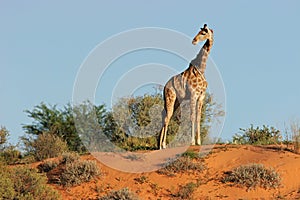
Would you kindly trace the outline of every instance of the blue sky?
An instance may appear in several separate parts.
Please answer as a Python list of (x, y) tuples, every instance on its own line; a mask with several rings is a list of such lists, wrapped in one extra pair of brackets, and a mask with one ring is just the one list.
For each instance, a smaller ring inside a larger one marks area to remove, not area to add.
[[(192, 38), (204, 23), (208, 23), (210, 27), (214, 29), (215, 41), (211, 55), (221, 74), (225, 85), (227, 101), (225, 125), (221, 136), (228, 139), (242, 127), (248, 127), (252, 124), (257, 125), (266, 124), (282, 128), (284, 123), (300, 116), (300, 92), (299, 88), (300, 82), (300, 28), (298, 19), (300, 18), (300, 1), (273, 1), (190, 1), (186, 2), (166, 1), (52, 1), (45, 2), (35, 1), (0, 1), (0, 89), (1, 93), (0, 104), (0, 125), (7, 127), (11, 134), (11, 141), (15, 142), (23, 134), (22, 125), (31, 122), (23, 110), (30, 109), (42, 102), (63, 106), (72, 100), (73, 87), (79, 67), (93, 48), (111, 36), (130, 29), (145, 27), (159, 27), (171, 29), (184, 33)], [(103, 103), (101, 95), (97, 94), (96, 103)], [(187, 66), (182, 66), (177, 69), (182, 72)]]

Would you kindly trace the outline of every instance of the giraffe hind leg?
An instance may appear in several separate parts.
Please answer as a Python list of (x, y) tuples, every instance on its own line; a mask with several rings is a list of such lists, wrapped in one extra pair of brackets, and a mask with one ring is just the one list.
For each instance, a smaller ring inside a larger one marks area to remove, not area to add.
[(172, 92), (170, 90), (166, 90), (168, 91), (164, 94), (167, 95), (165, 99), (165, 107), (164, 109), (165, 113), (163, 117), (163, 126), (160, 134), (159, 143), (159, 148), (161, 149), (165, 149), (166, 147), (166, 141), (168, 126), (170, 120), (173, 114), (175, 101), (176, 101), (176, 95)]

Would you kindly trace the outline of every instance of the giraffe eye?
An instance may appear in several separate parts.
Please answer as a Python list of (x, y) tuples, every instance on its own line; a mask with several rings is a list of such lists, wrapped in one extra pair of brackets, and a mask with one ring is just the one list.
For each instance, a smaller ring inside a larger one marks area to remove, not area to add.
[(201, 35), (205, 35), (207, 33), (203, 32), (202, 31)]

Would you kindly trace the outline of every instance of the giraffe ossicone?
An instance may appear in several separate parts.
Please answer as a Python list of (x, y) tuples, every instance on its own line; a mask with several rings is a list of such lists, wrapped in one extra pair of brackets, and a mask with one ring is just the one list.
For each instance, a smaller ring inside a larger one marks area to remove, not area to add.
[[(196, 45), (201, 41), (206, 41), (195, 58), (191, 61), (189, 67), (183, 72), (179, 74), (172, 77), (166, 84), (163, 91), (164, 99), (164, 107), (162, 123), (163, 125), (160, 133), (159, 140), (159, 149), (163, 149), (166, 148), (166, 141), (168, 125), (171, 118), (174, 112), (180, 105), (183, 100), (190, 100), (190, 109), (191, 131), (191, 139), (192, 137), (191, 145), (201, 145), (200, 127), (201, 113), (202, 106), (204, 101), (207, 87), (207, 82), (205, 78), (205, 74), (206, 64), (211, 48), (213, 44), (213, 30), (208, 28), (207, 24), (204, 24), (203, 28), (201, 28), (197, 35), (193, 38), (192, 44)], [(196, 136), (195, 133), (195, 128), (196, 130)]]

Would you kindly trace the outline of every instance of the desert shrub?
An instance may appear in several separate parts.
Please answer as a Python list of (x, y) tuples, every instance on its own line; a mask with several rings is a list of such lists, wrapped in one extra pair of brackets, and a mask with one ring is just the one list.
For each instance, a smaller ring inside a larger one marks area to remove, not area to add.
[(252, 164), (248, 165), (245, 165), (238, 167), (232, 171), (226, 173), (226, 175), (222, 180), (223, 183), (230, 182), (236, 184), (234, 185), (245, 186), (249, 190), (257, 187), (261, 187), (266, 189), (269, 188), (275, 188), (279, 186), (280, 184), (281, 179), (278, 173), (273, 169), (269, 169), (265, 168), (262, 164)]
[(65, 152), (62, 154), (62, 158), (60, 162), (60, 163), (65, 164), (67, 164), (75, 162), (79, 160), (80, 158), (79, 154), (75, 152)]
[(60, 155), (64, 152), (68, 150), (68, 148), (66, 142), (61, 139), (60, 137), (53, 134), (49, 132), (45, 132), (37, 136), (37, 138), (28, 138), (23, 137), (22, 139), (24, 143), (25, 147), (25, 151), (26, 150), (28, 154), (34, 155), (35, 159), (39, 161), (49, 158), (51, 158), (56, 157)]
[(192, 182), (190, 182), (185, 185), (181, 186), (180, 187), (177, 193), (171, 195), (175, 198), (173, 199), (189, 200), (193, 199), (193, 194), (196, 188), (197, 188), (197, 184)]
[(39, 164), (37, 168), (38, 168), (39, 172), (48, 172), (57, 167), (58, 165), (59, 164), (55, 161), (46, 161), (42, 162), (41, 164)]
[(100, 172), (95, 161), (75, 161), (77, 162), (67, 163), (63, 172), (61, 173), (60, 178), (60, 183), (65, 186), (71, 186), (80, 184), (84, 182), (87, 182), (94, 178), (100, 174)]
[(136, 194), (131, 191), (127, 188), (122, 188), (124, 189), (116, 190), (112, 191), (105, 196), (98, 198), (98, 200), (136, 200), (140, 199), (136, 196)]
[(201, 161), (197, 159), (197, 162), (194, 162), (190, 157), (186, 156), (182, 156), (177, 159), (173, 160), (166, 164), (166, 166), (161, 169), (160, 168), (157, 172), (160, 174), (164, 174), (168, 176), (173, 176), (177, 173), (193, 171), (191, 172), (200, 172), (204, 170), (205, 168), (206, 167), (202, 164), (203, 163), (198, 161)]
[(32, 200), (51, 200), (60, 199), (59, 193), (47, 185), (47, 179), (45, 175), (37, 173), (37, 171), (23, 166), (21, 167), (9, 168), (2, 166), (0, 172), (0, 194), (3, 199), (18, 199), (23, 200), (21, 199)]
[(0, 156), (2, 161), (8, 164), (14, 164), (18, 161), (19, 161), (22, 156), (21, 157), (21, 152), (18, 150), (17, 150), (15, 146), (9, 145), (11, 146), (7, 146), (4, 150), (0, 152)]
[(0, 162), (3, 162), (7, 164), (15, 164), (21, 157), (21, 153), (18, 149), (17, 151), (17, 146), (12, 145), (7, 143), (9, 135), (10, 135), (8, 130), (4, 127), (1, 127), (0, 130)]
[(233, 143), (240, 144), (245, 144), (262, 145), (275, 144), (281, 141), (279, 141), (280, 135), (281, 137), (280, 131), (273, 127), (269, 127), (264, 125), (263, 126), (262, 128), (258, 127), (254, 128), (253, 124), (252, 126), (251, 124), (250, 128), (245, 129), (241, 128), (240, 127), (240, 132), (241, 130), (242, 134), (237, 134), (234, 136), (233, 137)]

